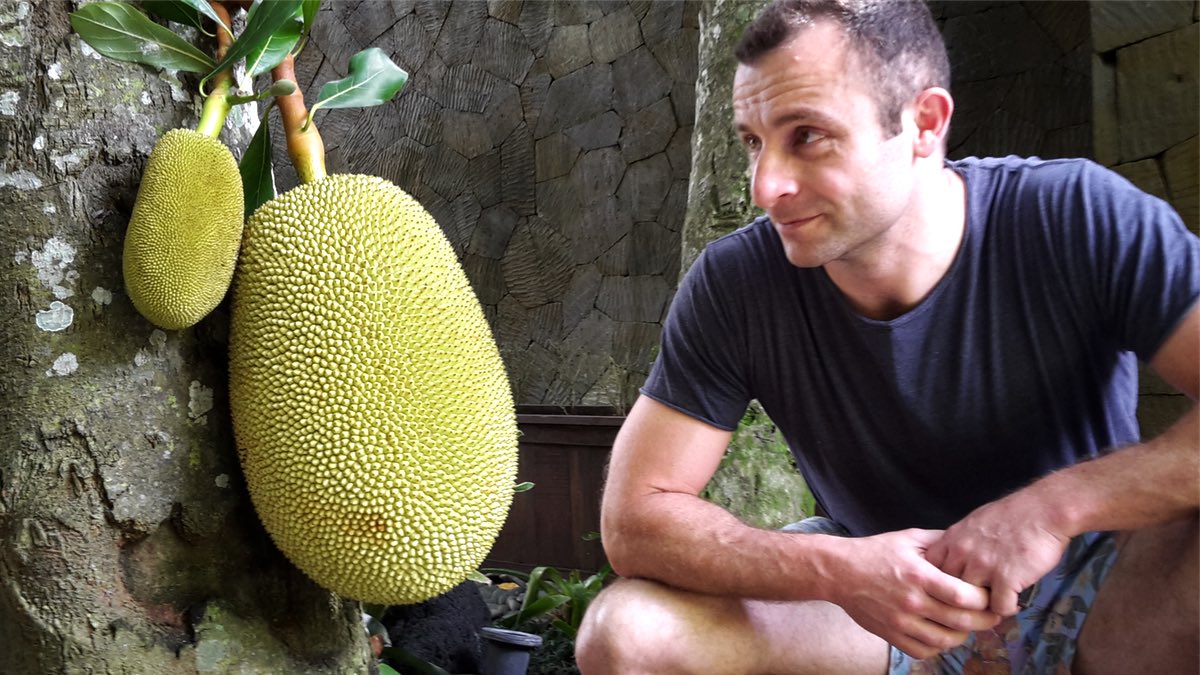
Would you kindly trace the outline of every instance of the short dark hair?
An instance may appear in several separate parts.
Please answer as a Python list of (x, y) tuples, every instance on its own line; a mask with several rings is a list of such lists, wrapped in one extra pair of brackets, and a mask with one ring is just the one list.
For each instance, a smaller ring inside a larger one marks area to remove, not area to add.
[(752, 65), (767, 53), (785, 43), (806, 27), (820, 21), (829, 21), (840, 28), (865, 75), (870, 78), (881, 125), (885, 132), (894, 135), (900, 132), (900, 114), (903, 106), (921, 91), (930, 87), (949, 88), (950, 70), (944, 42), (924, 0), (773, 0), (745, 30), (735, 50), (736, 59), (744, 65)]

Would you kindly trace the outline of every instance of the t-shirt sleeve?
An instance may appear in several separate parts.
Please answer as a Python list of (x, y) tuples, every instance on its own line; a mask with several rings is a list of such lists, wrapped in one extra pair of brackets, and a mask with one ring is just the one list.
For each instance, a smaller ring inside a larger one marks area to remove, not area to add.
[(1090, 226), (1085, 229), (1094, 262), (1091, 274), (1096, 301), (1103, 321), (1121, 349), (1132, 351), (1145, 361), (1150, 360), (1200, 297), (1200, 239), (1188, 230), (1170, 204), (1139, 190), (1121, 176), (1093, 163), (1082, 175), (1081, 193), (1085, 208), (1092, 216)]
[(659, 353), (641, 392), (648, 397), (720, 429), (731, 431), (735, 429), (750, 400), (744, 364), (745, 326), (744, 308), (735, 299), (738, 283), (733, 270), (723, 265), (710, 246), (693, 264), (684, 278), (672, 302), (662, 333)]

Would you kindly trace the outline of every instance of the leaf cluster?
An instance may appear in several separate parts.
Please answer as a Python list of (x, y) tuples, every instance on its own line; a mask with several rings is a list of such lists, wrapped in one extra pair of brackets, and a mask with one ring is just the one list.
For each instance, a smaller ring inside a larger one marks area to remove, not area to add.
[(496, 619), (496, 624), (502, 627), (518, 630), (523, 630), (547, 623), (563, 633), (573, 640), (577, 634), (587, 608), (602, 589), (605, 582), (612, 573), (611, 567), (606, 563), (599, 571), (586, 577), (578, 570), (571, 570), (566, 576), (556, 568), (545, 566), (536, 567), (527, 574), (511, 570), (492, 569), (487, 572), (503, 575), (521, 580), (525, 586), (525, 594), (521, 607)]
[[(213, 4), (240, 7), (248, 3), (230, 1), (211, 4), (206, 0), (145, 0), (140, 4), (158, 19), (173, 23), (180, 32), (196, 29), (211, 38), (223, 30), (231, 40), (226, 51), (215, 58), (129, 3), (108, 1), (86, 4), (70, 15), (71, 26), (89, 46), (108, 58), (164, 69), (201, 74), (200, 89), (203, 93), (209, 81), (243, 61), (251, 80), (270, 71), (302, 51), (318, 15), (322, 0), (253, 0), (247, 11), (244, 27), (236, 37), (214, 9)], [(314, 112), (323, 109), (377, 106), (391, 100), (406, 83), (409, 75), (378, 48), (369, 48), (351, 56), (347, 77), (323, 84), (309, 112), (305, 127), (311, 124)], [(275, 195), (269, 123), (261, 125), (244, 153), (240, 167), (243, 178), (246, 216)], [(225, 108), (217, 122), (219, 128), (229, 107), (295, 92), (296, 83), (281, 79), (260, 90), (225, 96)]]

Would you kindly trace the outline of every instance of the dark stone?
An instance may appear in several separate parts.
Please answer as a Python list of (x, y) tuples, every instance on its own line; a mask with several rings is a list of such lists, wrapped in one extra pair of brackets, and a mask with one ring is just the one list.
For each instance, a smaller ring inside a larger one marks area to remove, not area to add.
[(653, 44), (670, 37), (677, 32), (682, 29), (685, 3), (681, 0), (658, 0), (651, 3), (648, 12), (640, 21), (641, 32), (643, 38), (647, 44)]
[(1090, 8), (1093, 49), (1097, 52), (1104, 52), (1173, 30), (1192, 22), (1195, 4), (1194, 0), (1158, 0), (1154, 2), (1117, 2), (1111, 1), (1086, 3), (1085, 11)]
[(537, 215), (561, 230), (563, 222), (578, 216), (579, 208), (578, 194), (572, 183), (568, 177), (562, 177), (538, 183), (536, 201)]
[(422, 176), (424, 184), (430, 187), (446, 200), (453, 200), (462, 192), (466, 179), (468, 160), (444, 144), (438, 144), (430, 148)]
[(554, 131), (565, 129), (595, 116), (610, 108), (613, 92), (612, 69), (610, 65), (590, 64), (550, 83), (545, 105), (536, 125), (536, 136), (540, 138)]
[(485, 22), (488, 20), (487, 7), (483, 2), (451, 2), (449, 11), (439, 33), (435, 48), (447, 65), (460, 65), (469, 62), (483, 32)]
[(660, 41), (647, 41), (647, 45), (660, 64), (674, 81), (686, 83), (690, 86), (694, 86), (698, 76), (699, 42), (699, 32), (694, 29), (686, 29), (678, 32)]
[(518, 24), (535, 56), (539, 58), (545, 54), (549, 39), (554, 27), (554, 5), (558, 3), (537, 1), (528, 1), (523, 4)]
[(480, 302), (484, 304), (498, 304), (506, 292), (500, 261), (479, 255), (467, 254), (463, 260), (463, 267)]
[(468, 64), (448, 66), (445, 78), (430, 89), (430, 95), (445, 106), (456, 110), (483, 113), (486, 109), (495, 88), (504, 82), (475, 64)]
[(612, 76), (615, 97), (614, 106), (618, 113), (625, 115), (641, 109), (665, 96), (671, 91), (672, 81), (648, 49), (644, 46), (618, 58), (613, 64)]
[[(674, 232), (680, 232), (685, 220), (689, 187), (688, 179), (681, 178), (674, 181), (665, 201), (658, 220), (659, 224)], [(675, 277), (669, 275), (669, 279)]]
[(500, 78), (517, 85), (524, 80), (534, 60), (534, 56), (524, 35), (516, 26), (494, 19), (488, 19), (479, 42), (475, 48), (472, 62)]
[(589, 30), (589, 41), (593, 60), (598, 64), (608, 64), (620, 56), (638, 47), (643, 42), (637, 19), (629, 8), (625, 6), (591, 23)]
[(636, 322), (616, 322), (613, 345), (613, 359), (619, 365), (640, 369), (653, 361), (661, 332), (661, 327), (658, 323)]
[(535, 217), (516, 227), (506, 249), (502, 262), (505, 283), (509, 291), (524, 307), (532, 309), (558, 299), (565, 291), (571, 279), (573, 268), (569, 252), (570, 244), (561, 233), (540, 219)]
[(658, 102), (626, 117), (626, 124), (620, 140), (621, 153), (627, 163), (632, 163), (664, 150), (667, 146), (677, 127), (673, 109), (669, 98), (663, 98)]
[(588, 44), (588, 29), (586, 25), (568, 25), (555, 28), (546, 52), (546, 68), (553, 77), (557, 78), (574, 71), (592, 62)]
[(535, 62), (534, 68), (526, 79), (520, 86), (520, 99), (523, 117), (526, 124), (536, 129), (545, 108), (549, 90), (553, 79), (548, 72), (537, 72), (539, 68), (544, 68), (544, 62)]
[(695, 102), (696, 92), (694, 83), (676, 81), (672, 87), (670, 96), (677, 123), (680, 127), (686, 127), (691, 128), (695, 122)]
[(615, 198), (611, 197), (602, 200), (581, 210), (576, 218), (563, 222), (561, 226), (565, 236), (572, 244), (573, 261), (577, 264), (593, 263), (619, 240), (629, 232), (632, 226), (632, 219)]
[(501, 147), (501, 183), (503, 199), (522, 215), (533, 215), (536, 205), (535, 198), (535, 166), (534, 143), (526, 126), (522, 124), (517, 127), (504, 142)]
[(337, 20), (342, 23), (358, 45), (369, 45), (388, 30), (396, 21), (400, 14), (395, 13), (393, 6), (389, 3), (364, 2), (356, 5), (351, 3), (332, 3), (331, 9)]
[(493, 149), (494, 145), (491, 139), (488, 127), (487, 117), (480, 113), (464, 112), (446, 109), (442, 113), (442, 128), (447, 132), (443, 134), (444, 142), (465, 158), (472, 159)]
[(431, 36), (437, 36), (440, 32), (451, 4), (445, 0), (417, 0), (414, 11), (426, 33)]
[(413, 195), (421, 184), (423, 169), (426, 158), (426, 147), (407, 137), (401, 137), (384, 150), (378, 163), (380, 176), (392, 182), (402, 189)]
[(577, 162), (570, 175), (571, 182), (576, 191), (575, 201), (586, 205), (600, 201), (615, 194), (626, 168), (626, 164), (618, 150), (612, 147), (607, 147), (585, 153)]
[(618, 144), (623, 124), (621, 117), (614, 112), (610, 110), (567, 129), (565, 133), (584, 150), (593, 150)]
[(480, 672), (480, 643), (478, 635), (479, 629), (489, 623), (490, 615), (474, 581), (467, 580), (442, 595), (420, 604), (390, 607), (381, 619), (393, 645), (398, 646), (415, 656), (455, 673), (469, 673)]
[(395, 115), (403, 120), (404, 126), (400, 132), (425, 146), (436, 144), (441, 138), (441, 105), (416, 90), (411, 90), (394, 101)]
[(499, 203), (502, 198), (502, 193), (500, 177), (501, 169), (500, 153), (497, 149), (493, 151), (470, 160), (467, 179), (468, 189), (472, 191), (482, 207), (486, 208)]
[(674, 179), (686, 179), (690, 176), (691, 158), (691, 127), (682, 127), (676, 130), (667, 148), (666, 153), (671, 166), (671, 174)]
[(470, 244), (467, 249), (467, 254), (475, 254), (494, 259), (501, 259), (507, 246), (508, 242), (519, 219), (516, 213), (506, 205), (501, 204), (484, 210), (481, 215)]
[(554, 133), (537, 141), (535, 149), (536, 161), (536, 178), (539, 183), (546, 180), (555, 178), (568, 174), (579, 156), (581, 151), (578, 145), (565, 135), (561, 133)]
[(523, 0), (487, 0), (488, 11), (489, 15), (497, 19), (514, 25), (518, 23), (522, 8)]
[(482, 207), (476, 197), (470, 193), (461, 195), (452, 202), (453, 219), (452, 223), (453, 227), (448, 228), (447, 237), (458, 255), (461, 258), (478, 223), (482, 211)]
[(1024, 72), (1057, 60), (1060, 56), (1051, 39), (1031, 18), (1022, 5), (1007, 5), (992, 10), (948, 19), (943, 30), (954, 78), (960, 81), (982, 80)]
[(670, 165), (665, 153), (659, 153), (629, 165), (616, 194), (626, 211), (637, 221), (650, 221), (656, 219), (671, 185)]
[(677, 259), (680, 254), (680, 241), (678, 232), (673, 232), (655, 222), (636, 222), (630, 236), (628, 274), (636, 276), (645, 275), (661, 275), (669, 268), (672, 258)]
[(658, 323), (662, 320), (671, 291), (664, 279), (659, 276), (625, 276), (615, 277), (611, 276), (603, 278), (595, 306), (606, 315), (616, 321), (628, 321)]
[(594, 308), (602, 279), (602, 275), (594, 265), (577, 265), (575, 269), (570, 283), (563, 297), (563, 322), (565, 330), (570, 331)]
[(604, 13), (598, 4), (591, 0), (574, 0), (567, 2), (555, 2), (555, 16), (556, 24), (560, 26), (570, 26), (578, 24), (587, 24), (603, 17)]
[(530, 335), (535, 342), (546, 345), (556, 345), (563, 335), (562, 324), (562, 304), (558, 302), (550, 302), (535, 308), (530, 311), (528, 315)]
[(630, 243), (628, 236), (624, 236), (603, 253), (597, 262), (597, 269), (605, 276), (624, 276), (629, 274), (628, 260)]
[(488, 126), (490, 138), (493, 146), (499, 146), (521, 122), (523, 117), (521, 98), (521, 90), (516, 86), (506, 83), (497, 85), (493, 92), (492, 100), (485, 115), (485, 120)]

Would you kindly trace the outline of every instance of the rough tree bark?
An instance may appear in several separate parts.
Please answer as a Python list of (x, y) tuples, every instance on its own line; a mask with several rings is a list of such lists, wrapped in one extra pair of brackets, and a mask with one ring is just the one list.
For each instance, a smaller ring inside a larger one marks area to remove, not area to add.
[(750, 199), (745, 153), (732, 130), (732, 84), (737, 64), (733, 51), (746, 25), (768, 4), (768, 0), (704, 0), (700, 12), (699, 62), (696, 89), (696, 115), (692, 138), (692, 159), (687, 207), (682, 242), (680, 273), (681, 278), (707, 243), (751, 221), (758, 214)]
[[(360, 673), (372, 670), (356, 606), (319, 589), (286, 562), (271, 544), (249, 503), (232, 444), (225, 388), (227, 314), (224, 307), (191, 330), (163, 332), (139, 317), (122, 291), (120, 256), (123, 236), (145, 158), (161, 131), (196, 123), (195, 81), (101, 58), (71, 33), (67, 17), (73, 2), (0, 0), (0, 241), (4, 246), (0, 380), (0, 674), (249, 672)], [(234, 117), (223, 137), (233, 146), (243, 146), (247, 136)]]
[[(732, 83), (737, 64), (732, 52), (746, 25), (768, 4), (768, 0), (704, 0), (701, 6), (695, 124), (692, 139), (692, 159), (687, 209), (681, 244), (681, 277), (709, 242), (751, 221), (758, 214), (749, 196), (746, 155), (732, 129)], [(701, 495), (758, 527), (779, 527), (810, 513), (811, 496), (792, 459), (776, 438), (773, 424), (755, 401), (750, 415), (741, 423), (718, 469)]]

